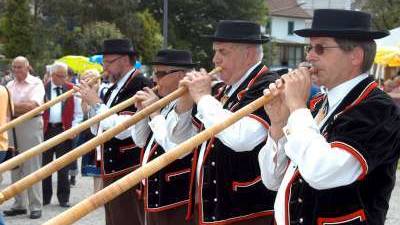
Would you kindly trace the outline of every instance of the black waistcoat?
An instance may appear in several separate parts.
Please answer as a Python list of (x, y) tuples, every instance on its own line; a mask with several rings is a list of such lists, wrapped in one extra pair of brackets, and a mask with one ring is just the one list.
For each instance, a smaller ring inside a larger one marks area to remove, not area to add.
[[(325, 190), (317, 190), (311, 187), (301, 176), (298, 170), (292, 178), (286, 191), (287, 199), (287, 208), (290, 213), (286, 224), (335, 225), (333, 224), (348, 225), (383, 225), (386, 217), (390, 195), (395, 183), (395, 173), (400, 152), (399, 139), (400, 116), (397, 108), (390, 97), (378, 88), (372, 78), (367, 78), (360, 83), (346, 96), (321, 129), (321, 133), (333, 147), (337, 147), (352, 154), (361, 164), (363, 172), (357, 181), (349, 185)], [(320, 100), (314, 109), (314, 103), (309, 107), (315, 116), (321, 104)]]
[[(265, 188), (261, 180), (258, 162), (258, 154), (260, 149), (266, 143), (262, 142), (251, 151), (241, 152), (236, 152), (226, 146), (218, 138), (212, 138), (207, 144), (207, 146), (200, 176), (199, 197), (199, 217), (200, 223), (212, 223), (225, 224), (237, 221), (249, 220), (256, 217), (265, 216), (271, 216), (273, 213), (273, 207), (276, 193)], [(224, 108), (233, 112), (245, 106), (259, 97), (263, 95), (263, 91), (269, 84), (277, 79), (278, 75), (267, 72), (267, 68), (260, 64), (239, 87), (231, 97), (224, 103)], [(268, 127), (268, 119), (265, 113), (264, 109), (260, 108), (249, 116), (256, 119)], [(223, 97), (220, 94), (217, 98)]]
[[(121, 140), (114, 138), (104, 143), (102, 150), (102, 161), (101, 166), (103, 178), (118, 176), (121, 176), (130, 172), (137, 167), (140, 166), (141, 148), (136, 146), (131, 137)], [(134, 95), (137, 91), (141, 90), (145, 87), (150, 87), (152, 84), (150, 80), (145, 77), (137, 70), (132, 73), (112, 102), (111, 107), (112, 107), (126, 100)], [(128, 114), (132, 115), (136, 112), (136, 108), (133, 105), (118, 113), (121, 115), (124, 114)], [(109, 89), (105, 95), (103, 101), (106, 103), (111, 95), (112, 89)]]
[[(183, 158), (175, 161), (166, 167), (146, 179), (145, 192), (145, 210), (151, 212), (158, 212), (178, 207), (188, 203), (189, 195), (190, 178), (192, 169), (192, 158), (195, 153), (191, 153)], [(154, 140), (152, 144), (150, 142), (154, 132), (150, 132), (145, 149), (147, 148), (148, 144), (151, 144), (151, 151), (149, 155), (148, 161), (150, 161), (165, 153), (165, 150)]]

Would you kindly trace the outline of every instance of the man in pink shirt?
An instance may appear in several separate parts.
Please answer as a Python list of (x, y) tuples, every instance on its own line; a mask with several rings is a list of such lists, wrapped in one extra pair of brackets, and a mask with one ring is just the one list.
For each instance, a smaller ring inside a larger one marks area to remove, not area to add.
[[(17, 117), (37, 107), (43, 103), (45, 92), (43, 84), (39, 78), (32, 76), (29, 72), (29, 62), (25, 57), (19, 56), (12, 61), (12, 72), (14, 76), (14, 80), (10, 81), (7, 85), (11, 95), (14, 106), (14, 117)], [(43, 141), (43, 121), (41, 116), (37, 116), (15, 127), (16, 138), (15, 145), (16, 143), (15, 149), (21, 153), (39, 144)], [(41, 217), (42, 199), (42, 188), (40, 182), (28, 189), (27, 194), (25, 192), (15, 197), (15, 201), (11, 209), (4, 211), (4, 216), (14, 216), (27, 213), (27, 204), (26, 200), (27, 196), (31, 219), (36, 219)], [(29, 174), (37, 170), (41, 167), (41, 157), (37, 156), (27, 161), (12, 171), (12, 182), (15, 182)]]

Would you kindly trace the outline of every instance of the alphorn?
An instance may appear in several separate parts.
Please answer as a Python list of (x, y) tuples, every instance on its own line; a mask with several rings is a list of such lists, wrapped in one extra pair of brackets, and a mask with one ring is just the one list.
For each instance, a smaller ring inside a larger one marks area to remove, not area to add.
[(178, 146), (156, 158), (137, 169), (98, 192), (43, 224), (44, 225), (67, 225), (72, 224), (96, 209), (125, 192), (137, 184), (142, 180), (154, 174), (174, 161), (191, 152), (193, 149), (217, 134), (242, 118), (248, 115), (269, 102), (273, 98), (271, 94), (268, 94), (257, 99), (241, 109), (232, 114), (229, 118), (222, 122), (214, 125), (182, 143)]
[[(68, 91), (45, 103), (40, 106), (33, 109), (29, 111), (14, 119), (0, 127), (0, 133), (2, 133), (38, 115), (52, 106), (60, 102), (65, 100), (73, 95), (76, 91), (77, 90), (72, 89)], [(101, 76), (93, 78), (89, 82), (89, 84), (92, 84), (97, 81), (100, 77)]]
[[(77, 126), (71, 128), (31, 148), (0, 164), (0, 174), (7, 171), (12, 169), (26, 161), (46, 151), (55, 146), (76, 135), (87, 129), (92, 125), (110, 116), (115, 113), (119, 112), (127, 108), (135, 103), (137, 98), (134, 96), (118, 104), (104, 112), (97, 115), (85, 121)], [(156, 86), (153, 90), (154, 91), (156, 90)]]
[[(155, 111), (164, 107), (187, 92), (187, 87), (179, 87), (178, 89), (158, 101), (153, 103), (147, 107), (137, 112), (124, 122), (106, 131), (102, 134), (93, 138), (84, 144), (72, 150), (66, 154), (29, 175), (5, 188), (4, 190), (0, 192), (0, 204), (1, 204), (9, 199), (30, 187), (34, 184), (50, 176), (53, 172), (57, 171), (66, 166), (81, 156), (89, 152), (97, 146), (107, 141), (146, 117)], [(221, 67), (217, 67), (208, 74), (212, 75), (221, 71)]]

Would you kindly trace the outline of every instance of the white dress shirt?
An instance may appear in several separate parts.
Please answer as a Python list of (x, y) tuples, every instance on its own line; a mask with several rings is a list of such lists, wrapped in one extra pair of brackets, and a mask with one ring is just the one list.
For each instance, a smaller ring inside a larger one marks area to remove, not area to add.
[[(89, 111), (89, 117), (93, 117), (98, 114), (102, 113), (110, 109), (112, 103), (117, 96), (121, 89), (125, 84), (128, 80), (130, 76), (135, 70), (135, 68), (133, 68), (124, 75), (121, 79), (117, 81), (116, 86), (112, 92), (106, 104), (101, 104), (99, 108), (91, 107)], [(97, 123), (91, 126), (91, 132), (95, 135), (102, 133), (104, 131), (114, 127), (119, 124), (128, 119), (132, 115), (122, 115), (114, 114), (104, 119), (99, 123)], [(129, 130), (125, 130), (115, 136), (118, 139), (123, 140), (131, 136), (131, 132)]]
[[(49, 119), (49, 123), (61, 123), (62, 121), (62, 102), (59, 102), (50, 107)], [(57, 90), (56, 92), (57, 87), (60, 88), (60, 96), (63, 92), (62, 86), (56, 86), (51, 80), (50, 89), (50, 100), (51, 100), (57, 97)]]
[[(161, 110), (160, 115), (155, 116), (153, 119), (149, 120), (150, 119), (144, 120), (147, 122), (146, 126), (141, 126), (145, 123), (140, 123), (142, 124), (134, 127), (136, 128), (132, 130), (132, 137), (135, 143), (145, 143), (151, 130), (152, 131), (152, 135), (149, 142), (146, 146), (144, 154), (142, 163), (145, 164), (148, 162), (149, 157), (153, 143), (155, 142), (163, 148), (165, 152), (167, 152), (172, 149), (176, 147), (180, 143), (173, 142), (168, 134), (168, 126), (173, 125), (170, 123), (171, 117), (169, 116), (176, 104), (176, 100), (169, 104)], [(191, 133), (191, 136), (193, 136), (197, 133)], [(191, 132), (189, 129), (184, 132)], [(170, 128), (174, 130), (174, 127)], [(144, 148), (144, 145), (140, 146)], [(182, 158), (186, 156), (182, 156)]]
[[(215, 135), (222, 143), (237, 152), (251, 151), (255, 147), (267, 138), (267, 129), (260, 122), (253, 118), (249, 117), (244, 117), (221, 132)], [(227, 109), (224, 109), (222, 103), (210, 95), (206, 95), (201, 98), (197, 104), (197, 112), (196, 116), (204, 125), (206, 129), (225, 120), (230, 117), (233, 113)], [(175, 112), (171, 112), (171, 122), (178, 123), (172, 127), (183, 127), (187, 124), (192, 124), (191, 120), (190, 111), (179, 115)], [(240, 80), (233, 85), (227, 94), (230, 97), (242, 83), (261, 62), (258, 62), (250, 68)], [(197, 167), (197, 175), (199, 175), (203, 161), (206, 146), (206, 142), (202, 144), (200, 149)], [(178, 129), (169, 131), (174, 139), (172, 140), (181, 140), (185, 138), (185, 134)], [(197, 130), (193, 125), (192, 128)]]
[(328, 95), (329, 107), (327, 116), (322, 121), (319, 125), (315, 122), (309, 110), (304, 108), (296, 110), (289, 116), (287, 125), (284, 129), (285, 136), (276, 142), (270, 136), (267, 140), (267, 143), (261, 150), (259, 154), (259, 161), (262, 179), (267, 188), (278, 192), (275, 202), (275, 217), (278, 225), (285, 225), (285, 192), (289, 183), (297, 168), (301, 175), (308, 184), (315, 189), (320, 190), (333, 188), (348, 185), (356, 181), (362, 173), (362, 169), (361, 165), (355, 157), (346, 151), (336, 147), (332, 147), (320, 133), (320, 129), (342, 101), (347, 94), (358, 84), (369, 76), (366, 74), (362, 74), (354, 78), (339, 85), (328, 91)]
[[(59, 102), (50, 107), (49, 116), (49, 123), (61, 123), (62, 121), (62, 102)], [(81, 100), (79, 97), (73, 96), (74, 106), (73, 116), (72, 127), (73, 127), (79, 124), (83, 119), (83, 113), (81, 107)], [(60, 87), (61, 94), (59, 95), (63, 94), (63, 86), (59, 86), (55, 85), (51, 80), (50, 87), (51, 91), (50, 92), (50, 98), (53, 99), (57, 97), (57, 92), (55, 88)]]

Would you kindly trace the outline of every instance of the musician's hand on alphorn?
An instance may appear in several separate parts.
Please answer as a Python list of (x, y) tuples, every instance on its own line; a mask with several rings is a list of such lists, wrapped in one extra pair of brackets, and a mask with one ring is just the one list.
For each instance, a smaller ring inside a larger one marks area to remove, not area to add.
[[(140, 110), (156, 102), (161, 99), (156, 95), (156, 93), (150, 88), (146, 87), (142, 90), (137, 92), (135, 95), (137, 98), (137, 102), (136, 100), (135, 107), (139, 110)], [(150, 118), (152, 118), (160, 114), (160, 110), (156, 110), (156, 111), (150, 114)]]
[(76, 91), (80, 93), (82, 100), (83, 101), (84, 101), (91, 106), (93, 106), (97, 103), (102, 103), (102, 101), (99, 97), (97, 92), (94, 86), (92, 88), (89, 84), (89, 83), (83, 80), (81, 80), (79, 85), (75, 85), (74, 88)]
[(299, 109), (303, 108), (307, 108), (307, 99), (308, 101), (311, 85), (311, 74), (309, 69), (305, 67), (300, 67), (297, 69), (295, 69), (287, 74), (286, 74), (281, 77), (284, 81), (284, 88), (285, 102), (291, 113)]
[(198, 103), (202, 97), (207, 95), (211, 95), (211, 89), (212, 77), (207, 73), (205, 69), (200, 69), (200, 71), (192, 71), (186, 74), (186, 76), (182, 79), (181, 84), (187, 87), (191, 96), (194, 101), (194, 102)]

